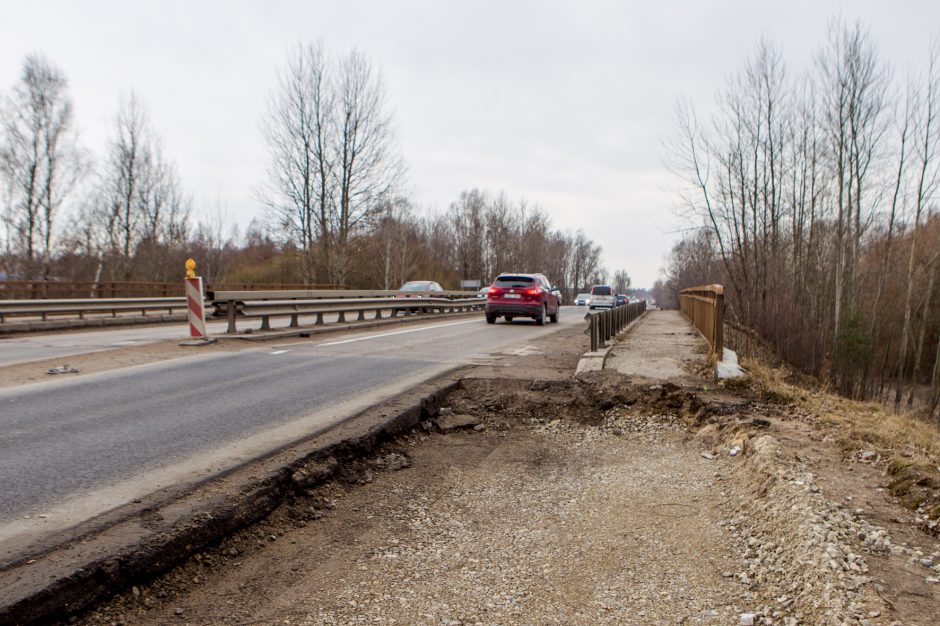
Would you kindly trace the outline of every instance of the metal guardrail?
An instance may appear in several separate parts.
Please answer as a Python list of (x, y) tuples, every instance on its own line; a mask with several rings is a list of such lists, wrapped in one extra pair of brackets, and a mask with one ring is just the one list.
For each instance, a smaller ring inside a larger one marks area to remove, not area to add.
[(624, 328), (645, 312), (646, 308), (646, 300), (619, 306), (603, 311), (595, 313), (589, 313), (584, 317), (590, 323), (586, 332), (591, 338), (591, 351), (597, 351), (607, 341), (619, 333)]
[(99, 299), (54, 299), (32, 300), (0, 300), (0, 323), (6, 323), (8, 317), (39, 317), (45, 322), (50, 315), (77, 315), (81, 321), (87, 313), (110, 313), (112, 317), (117, 317), (119, 313), (138, 312), (145, 317), (148, 311), (166, 310), (170, 315), (176, 310), (185, 309), (187, 305), (185, 298), (178, 298), (129, 298)]
[[(134, 297), (184, 297), (183, 281), (164, 282), (142, 281), (22, 281), (2, 280), (0, 284), (0, 300), (15, 299), (82, 299), (86, 298), (107, 299)], [(245, 282), (220, 282), (207, 285), (207, 290), (321, 290), (325, 289), (336, 290), (342, 287), (330, 284), (303, 284), (293, 283), (265, 284)]]
[(236, 301), (261, 300), (280, 300), (303, 299), (307, 300), (324, 299), (357, 298), (402, 297), (468, 298), (477, 296), (477, 291), (443, 291), (437, 292), (417, 291), (381, 290), (312, 289), (292, 290), (232, 290), (214, 289), (210, 287), (206, 291), (208, 300), (219, 301), (225, 300)]
[[(414, 292), (362, 290), (304, 290), (229, 291), (214, 291), (214, 316), (229, 318), (229, 333), (234, 327), (233, 317), (261, 317), (263, 330), (269, 329), (269, 318), (283, 315), (292, 317), (292, 325), (296, 325), (296, 315), (317, 315), (317, 324), (324, 323), (322, 313), (339, 313), (340, 321), (345, 321), (345, 313), (356, 312), (362, 320), (366, 311), (375, 311), (378, 317), (384, 310), (395, 310), (394, 316), (401, 310), (447, 310), (480, 308), (486, 303), (484, 299), (474, 297), (476, 292), (457, 291), (435, 292), (435, 297), (426, 297), (427, 292)], [(97, 298), (0, 300), (0, 324), (10, 323), (17, 318), (38, 318), (45, 322), (51, 317), (65, 318), (76, 315), (75, 326), (81, 326), (88, 315), (109, 315), (116, 319), (120, 314), (137, 313), (145, 318), (153, 311), (165, 311), (170, 314), (184, 312), (188, 306), (185, 297), (154, 297), (150, 298)]]
[[(324, 314), (338, 313), (337, 323), (345, 323), (347, 313), (357, 313), (357, 321), (365, 321), (367, 312), (374, 312), (373, 319), (383, 319), (383, 311), (388, 311), (388, 317), (397, 317), (402, 311), (406, 315), (433, 312), (458, 312), (482, 309), (486, 302), (483, 298), (415, 297), (408, 295), (401, 297), (304, 298), (290, 299), (268, 299), (264, 297), (274, 295), (283, 296), (283, 293), (265, 292), (214, 292), (212, 317), (227, 318), (227, 334), (237, 333), (237, 318), (262, 318), (260, 331), (270, 330), (270, 317), (290, 317), (290, 328), (299, 328), (299, 316), (317, 316), (313, 325), (324, 325)], [(410, 294), (414, 292), (363, 292), (369, 294), (381, 293)], [(464, 294), (468, 292), (442, 292), (446, 294)], [(230, 297), (241, 293), (242, 299)]]
[(724, 289), (722, 285), (714, 284), (687, 288), (680, 291), (679, 300), (681, 312), (685, 315), (709, 342), (716, 357), (720, 360), (723, 354), (724, 338)]

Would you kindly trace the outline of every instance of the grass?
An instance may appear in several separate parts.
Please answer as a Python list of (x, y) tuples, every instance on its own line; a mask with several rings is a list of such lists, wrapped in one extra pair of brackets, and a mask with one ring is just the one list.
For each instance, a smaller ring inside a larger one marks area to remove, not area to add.
[(837, 395), (819, 387), (818, 383), (794, 382), (795, 378), (786, 369), (769, 367), (753, 360), (747, 360), (743, 365), (748, 372), (747, 378), (725, 385), (730, 388), (746, 387), (764, 401), (798, 406), (817, 417), (819, 426), (836, 434), (837, 443), (846, 454), (854, 454), (863, 450), (874, 450), (887, 464), (887, 470), (890, 477), (889, 490), (906, 507), (914, 511), (922, 506), (931, 519), (940, 519), (940, 428), (935, 424), (926, 422), (910, 415), (887, 410), (878, 403), (854, 401)]

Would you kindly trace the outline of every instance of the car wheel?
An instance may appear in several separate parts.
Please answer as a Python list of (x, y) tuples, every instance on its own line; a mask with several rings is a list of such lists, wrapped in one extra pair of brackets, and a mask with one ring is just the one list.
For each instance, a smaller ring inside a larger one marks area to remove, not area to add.
[(556, 308), (555, 313), (549, 316), (551, 323), (558, 323), (560, 312), (560, 306), (559, 304)]
[(494, 316), (487, 315), (486, 318), (486, 322), (489, 324), (495, 324), (496, 320), (496, 317)]
[(541, 309), (540, 313), (535, 319), (537, 325), (544, 325), (547, 311), (547, 305), (543, 305)]

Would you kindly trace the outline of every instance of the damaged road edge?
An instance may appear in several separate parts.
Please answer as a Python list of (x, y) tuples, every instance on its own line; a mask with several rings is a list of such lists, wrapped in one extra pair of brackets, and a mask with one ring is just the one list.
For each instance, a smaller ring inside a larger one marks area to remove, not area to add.
[(378, 406), (366, 410), (327, 431), (288, 446), (195, 485), (187, 485), (171, 493), (163, 492), (58, 534), (44, 543), (0, 563), (0, 623), (23, 624), (65, 619), (134, 584), (154, 578), (167, 571), (201, 549), (269, 515), (294, 491), (327, 481), (346, 460), (359, 457), (437, 413), (443, 399), (461, 386), (461, 370), (456, 370), (422, 384)]

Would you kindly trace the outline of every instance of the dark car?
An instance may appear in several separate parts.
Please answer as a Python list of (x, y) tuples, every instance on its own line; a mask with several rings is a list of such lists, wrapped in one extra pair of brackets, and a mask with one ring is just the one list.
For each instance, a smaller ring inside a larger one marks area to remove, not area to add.
[(558, 322), (561, 303), (555, 289), (543, 274), (500, 274), (489, 288), (485, 310), (487, 323), (493, 324), (498, 317), (504, 317), (508, 323), (516, 317), (527, 317), (535, 319), (537, 324), (542, 325), (548, 317), (553, 324)]
[(403, 284), (398, 291), (427, 292), (439, 292), (444, 291), (439, 283), (432, 281), (410, 281)]
[(623, 294), (617, 294), (615, 298), (615, 306), (621, 306), (629, 303), (629, 299), (627, 295)]

